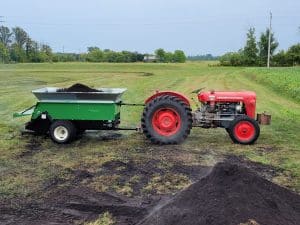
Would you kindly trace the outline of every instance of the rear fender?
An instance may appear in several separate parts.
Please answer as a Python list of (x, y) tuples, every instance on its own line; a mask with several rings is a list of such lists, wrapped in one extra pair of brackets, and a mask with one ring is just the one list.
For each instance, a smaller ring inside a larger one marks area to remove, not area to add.
[(184, 102), (189, 106), (190, 106), (190, 102), (188, 98), (184, 95), (178, 92), (172, 91), (157, 91), (156, 93), (145, 100), (145, 104), (149, 103), (149, 102), (158, 97), (166, 95), (172, 96), (176, 97), (180, 99)]

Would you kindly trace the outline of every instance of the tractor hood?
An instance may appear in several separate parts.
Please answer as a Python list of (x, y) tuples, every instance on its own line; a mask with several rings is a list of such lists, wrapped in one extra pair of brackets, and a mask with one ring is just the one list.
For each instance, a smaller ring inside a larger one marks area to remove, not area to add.
[(256, 102), (256, 93), (251, 91), (236, 92), (216, 91), (211, 91), (207, 92), (201, 92), (198, 94), (198, 98), (200, 102), (208, 102), (212, 101), (219, 102), (243, 102), (245, 103), (249, 101), (254, 102), (252, 101)]

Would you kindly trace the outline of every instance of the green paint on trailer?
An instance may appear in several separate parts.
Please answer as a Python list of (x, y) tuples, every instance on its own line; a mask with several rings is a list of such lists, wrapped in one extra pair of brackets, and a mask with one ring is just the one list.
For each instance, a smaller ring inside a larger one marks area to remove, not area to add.
[(38, 102), (32, 115), (32, 119), (37, 119), (42, 113), (46, 113), (53, 119), (58, 120), (115, 120), (119, 118), (120, 110), (120, 105), (115, 103), (101, 102), (103, 103), (89, 102), (75, 102)]

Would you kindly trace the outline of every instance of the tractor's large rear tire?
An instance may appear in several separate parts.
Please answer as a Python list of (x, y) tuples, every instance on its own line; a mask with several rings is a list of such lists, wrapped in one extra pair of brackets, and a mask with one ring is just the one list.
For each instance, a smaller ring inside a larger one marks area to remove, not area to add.
[(181, 142), (186, 139), (189, 134), (192, 127), (192, 116), (190, 107), (186, 103), (180, 99), (173, 96), (166, 95), (155, 98), (151, 101), (145, 106), (142, 117), (141, 122), (143, 132), (146, 136), (152, 142), (156, 144), (177, 144)]
[(242, 117), (238, 117), (231, 122), (229, 129), (229, 135), (233, 142), (236, 143), (247, 145), (253, 144), (257, 139), (259, 136), (260, 132), (260, 128), (258, 122), (251, 118), (247, 116), (240, 116)]

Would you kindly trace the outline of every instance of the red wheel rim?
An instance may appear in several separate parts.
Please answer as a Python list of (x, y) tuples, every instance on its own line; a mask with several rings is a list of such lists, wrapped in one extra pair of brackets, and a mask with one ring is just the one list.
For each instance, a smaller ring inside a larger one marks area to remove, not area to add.
[(161, 108), (163, 109), (158, 109), (154, 114), (152, 120), (152, 125), (155, 131), (160, 135), (165, 136), (169, 136), (173, 135), (179, 131), (181, 124), (181, 118), (179, 114), (174, 109), (170, 108)]
[(234, 129), (234, 132), (237, 138), (241, 141), (248, 141), (252, 139), (254, 137), (255, 133), (255, 128), (253, 124), (248, 121), (239, 121), (241, 122), (237, 123)]

